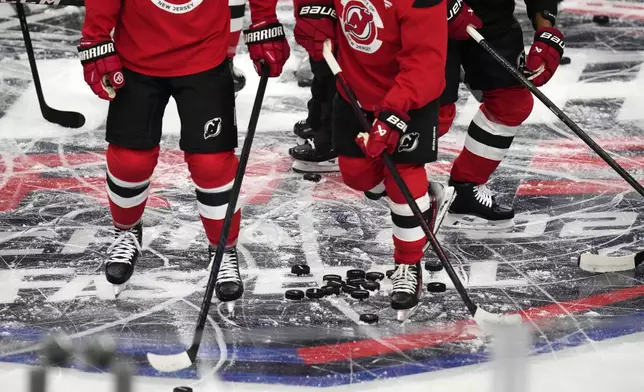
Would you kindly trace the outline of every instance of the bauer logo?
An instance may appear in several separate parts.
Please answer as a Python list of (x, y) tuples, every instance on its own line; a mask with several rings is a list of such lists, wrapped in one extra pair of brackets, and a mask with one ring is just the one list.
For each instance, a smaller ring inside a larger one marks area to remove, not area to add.
[(175, 14), (182, 14), (187, 13), (193, 10), (203, 2), (203, 0), (193, 0), (189, 1), (181, 0), (168, 0), (170, 1), (162, 0), (151, 0), (157, 7), (167, 12)]
[(351, 47), (356, 50), (367, 53), (374, 53), (382, 46), (382, 41), (378, 39), (378, 29), (383, 29), (383, 23), (375, 7), (367, 0), (360, 1), (354, 0), (342, 0), (343, 9), (341, 18), (340, 18), (343, 31)]
[(414, 132), (409, 134), (404, 134), (400, 139), (398, 148), (398, 152), (402, 153), (403, 152), (410, 152), (415, 151), (419, 144), (419, 133)]
[(220, 117), (209, 120), (204, 126), (204, 138), (205, 140), (216, 137), (220, 134), (221, 130), (222, 121)]
[(328, 17), (336, 19), (336, 12), (334, 8), (329, 6), (313, 5), (308, 5), (300, 8), (299, 16), (306, 16), (312, 18), (317, 18)]

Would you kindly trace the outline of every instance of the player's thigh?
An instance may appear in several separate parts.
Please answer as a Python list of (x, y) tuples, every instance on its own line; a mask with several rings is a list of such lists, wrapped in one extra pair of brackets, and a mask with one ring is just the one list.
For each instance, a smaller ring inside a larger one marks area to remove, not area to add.
[(234, 85), (231, 72), (226, 59), (222, 64), (212, 69), (196, 74), (171, 79), (172, 94), (175, 99), (181, 123), (181, 132), (180, 147), (183, 151), (191, 153), (208, 153), (232, 150), (237, 147), (237, 129), (235, 107)]
[(448, 45), (445, 73), (445, 81), (446, 83), (445, 88), (440, 98), (441, 105), (448, 104), (457, 102), (460, 81), (461, 59), (461, 55), (462, 49), (465, 44), (462, 42), (454, 40), (449, 40)]
[[(339, 155), (356, 158), (366, 157), (356, 142), (355, 139), (360, 132), (363, 132), (361, 125), (353, 110), (352, 106), (343, 98), (337, 93), (333, 101), (332, 116), (332, 137), (333, 147)], [(370, 113), (366, 113), (369, 118), (369, 123), (373, 122), (373, 117)]]
[(437, 157), (438, 137), (439, 107), (439, 100), (436, 99), (423, 107), (409, 111), (410, 120), (406, 132), (400, 138), (397, 149), (393, 155), (393, 159), (396, 163), (403, 164), (422, 164), (436, 161)]
[(162, 132), (162, 120), (170, 95), (169, 89), (163, 79), (144, 75), (125, 69), (123, 71), (126, 83), (117, 93), (115, 98), (109, 105), (106, 127), (106, 141), (112, 144), (133, 149), (152, 149), (159, 145)]
[[(463, 66), (466, 72), (465, 79), (472, 89), (477, 90), (492, 90), (502, 88), (518, 86), (519, 82), (496, 60), (486, 51), (479, 45), (473, 44), (468, 46), (468, 50), (466, 55), (464, 55)], [(517, 24), (500, 34), (486, 39), (489, 45), (493, 48), (503, 57), (516, 67), (519, 67), (521, 63), (525, 58), (523, 39), (523, 34), (519, 25)]]

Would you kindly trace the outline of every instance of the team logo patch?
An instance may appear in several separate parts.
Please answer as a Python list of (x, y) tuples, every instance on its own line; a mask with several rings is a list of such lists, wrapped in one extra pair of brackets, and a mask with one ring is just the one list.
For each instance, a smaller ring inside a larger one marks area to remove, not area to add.
[(221, 118), (217, 117), (208, 121), (204, 126), (204, 138), (205, 140), (216, 137), (220, 134), (221, 130), (222, 121)]
[(151, 0), (157, 7), (167, 12), (175, 14), (183, 14), (189, 12), (193, 10), (201, 4), (204, 0), (187, 0), (189, 1), (181, 0)]
[(419, 143), (419, 133), (413, 132), (414, 133), (404, 134), (400, 139), (398, 149), (398, 153), (407, 152), (412, 152), (418, 147)]
[(342, 28), (350, 46), (356, 50), (368, 53), (374, 53), (382, 46), (382, 41), (378, 39), (378, 29), (383, 29), (383, 23), (375, 7), (367, 0), (357, 1), (359, 0), (342, 0), (343, 10), (341, 20)]

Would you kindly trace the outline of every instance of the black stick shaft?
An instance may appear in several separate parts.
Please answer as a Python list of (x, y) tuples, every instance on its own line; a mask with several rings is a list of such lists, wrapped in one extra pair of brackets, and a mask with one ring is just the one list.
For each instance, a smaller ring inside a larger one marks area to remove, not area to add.
[[(472, 315), (476, 314), (477, 307), (472, 301), (437, 239), (424, 218), (422, 213), (409, 189), (399, 173), (391, 156), (385, 152), (381, 156), (384, 163), (387, 168), (391, 173), (394, 180), (401, 191), (416, 218), (419, 222), (434, 251), (443, 265), (447, 273), (466, 306)], [(352, 90), (341, 73), (337, 73), (337, 77), (342, 88), (349, 99), (349, 101), (357, 117), (361, 124), (362, 129), (366, 132), (370, 131), (371, 127), (360, 106)]]
[(242, 150), (240, 155), (239, 162), (230, 196), (218, 245), (215, 252), (214, 261), (206, 288), (198, 319), (195, 333), (191, 347), (188, 350), (189, 357), (194, 362), (201, 343), (206, 321), (214, 291), (215, 284), (219, 271), (229, 232), (231, 227), (245, 172), (263, 100), (268, 80), (268, 68), (264, 66), (255, 100), (251, 114), (247, 133)]
[(483, 39), (478, 42), (483, 48), (535, 96), (581, 139), (615, 171), (642, 196), (644, 196), (644, 187), (636, 180), (584, 131), (560, 109), (543, 93), (536, 87), (518, 70), (503, 57)]
[(27, 22), (23, 4), (21, 3), (16, 3), (16, 6), (21, 28), (22, 33), (26, 49), (34, 83), (41, 111), (43, 116), (46, 117), (46, 110), (47, 106), (45, 100), (37, 67), (36, 61)]

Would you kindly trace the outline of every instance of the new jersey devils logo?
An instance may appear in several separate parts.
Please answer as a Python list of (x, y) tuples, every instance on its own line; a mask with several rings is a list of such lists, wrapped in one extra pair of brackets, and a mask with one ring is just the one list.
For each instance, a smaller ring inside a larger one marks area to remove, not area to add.
[(218, 117), (219, 118), (214, 118), (208, 121), (204, 126), (204, 139), (214, 138), (218, 136), (220, 134), (221, 130), (221, 126), (222, 120)]
[(203, 0), (151, 0), (157, 7), (165, 11), (175, 14), (181, 14), (189, 12), (193, 10), (203, 2)]
[(410, 152), (414, 151), (418, 147), (419, 141), (419, 133), (415, 132), (408, 134), (404, 134), (400, 139), (398, 148), (398, 152)]
[(383, 42), (377, 39), (379, 28), (383, 28), (383, 23), (374, 6), (367, 0), (342, 0), (343, 8), (342, 17), (340, 18), (342, 27), (349, 44), (355, 49), (367, 53), (375, 53), (380, 47)]

